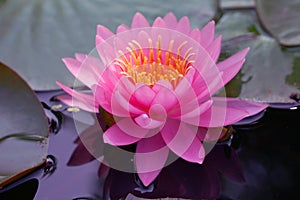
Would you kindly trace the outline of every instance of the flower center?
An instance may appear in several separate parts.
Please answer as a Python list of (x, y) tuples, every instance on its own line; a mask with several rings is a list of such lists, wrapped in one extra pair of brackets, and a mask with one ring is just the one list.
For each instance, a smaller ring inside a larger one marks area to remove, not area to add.
[(183, 42), (177, 49), (177, 54), (172, 51), (174, 40), (170, 40), (168, 50), (162, 50), (161, 45), (161, 36), (159, 35), (155, 47), (153, 47), (153, 43), (150, 38), (148, 39), (149, 47), (144, 49), (135, 39), (128, 43), (128, 47), (125, 49), (129, 52), (124, 54), (122, 51), (119, 51), (120, 57), (116, 59), (114, 63), (121, 68), (121, 74), (126, 76), (132, 79), (136, 84), (141, 82), (150, 86), (153, 86), (156, 82), (160, 80), (164, 80), (170, 82), (173, 86), (175, 88), (177, 84), (181, 81), (188, 71), (192, 66), (193, 60), (189, 59), (196, 54), (191, 53), (192, 48), (187, 49), (184, 54), (181, 52), (183, 47), (187, 44), (187, 41)]

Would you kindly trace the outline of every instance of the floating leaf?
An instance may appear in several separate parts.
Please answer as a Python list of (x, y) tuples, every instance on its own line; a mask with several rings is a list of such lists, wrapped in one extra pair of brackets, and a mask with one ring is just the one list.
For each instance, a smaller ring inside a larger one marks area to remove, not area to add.
[(273, 1), (267, 0), (256, 0), (256, 8), (259, 18), (263, 25), (279, 42), (281, 44), (285, 46), (295, 46), (300, 45), (300, 11), (299, 13), (300, 7), (300, 0), (271, 0)]
[[(1, 63), (0, 64), (0, 141), (0, 175), (4, 181), (11, 176), (30, 168), (37, 166), (46, 158), (47, 150), (48, 124), (42, 107), (34, 93), (26, 83), (13, 71), (8, 67)], [(0, 188), (4, 182), (0, 182)]]
[(257, 35), (257, 32), (261, 31), (257, 29), (259, 29), (258, 24), (255, 13), (251, 11), (239, 11), (237, 12), (226, 12), (218, 22), (216, 28), (216, 29), (217, 34), (222, 34), (222, 38), (224, 42), (225, 41), (241, 36), (249, 35), (250, 40), (252, 38), (253, 34)]
[(154, 1), (126, 0), (107, 1), (93, 0), (86, 1), (76, 0), (69, 1), (53, 0), (31, 0), (25, 1), (12, 0), (4, 2), (0, 9), (0, 59), (15, 69), (30, 85), (35, 90), (44, 90), (59, 89), (55, 83), (58, 79), (69, 86), (73, 86), (74, 80), (60, 59), (63, 57), (71, 57), (77, 52), (88, 53), (95, 47), (94, 43), (97, 24), (102, 24), (114, 31), (119, 24), (123, 24), (130, 25), (132, 16), (138, 11), (142, 13), (152, 22), (157, 16), (163, 16), (168, 12), (172, 11), (179, 17), (186, 15), (190, 17), (192, 26), (201, 26), (213, 18), (217, 10), (217, 1), (213, 0), (209, 1), (205, 0), (192, 0), (187, 3), (180, 0), (168, 1), (162, 1), (158, 0)]
[[(297, 69), (293, 68), (293, 63), (294, 55), (297, 55), (296, 52), (285, 51), (278, 45), (276, 40), (267, 36), (257, 34), (256, 32), (262, 32), (255, 17), (252, 12), (227, 12), (222, 18), (217, 25), (217, 31), (224, 35), (224, 40), (222, 50), (223, 57), (227, 57), (232, 54), (246, 47), (250, 47), (250, 51), (246, 58), (246, 61), (239, 73), (226, 87), (227, 95), (257, 101), (276, 103), (284, 103), (295, 102), (289, 97), (293, 93), (299, 93), (300, 91), (297, 87), (297, 82), (299, 82), (299, 77), (297, 77)], [(254, 27), (256, 31), (252, 32)]]
[(236, 88), (241, 88), (239, 96), (244, 99), (274, 103), (284, 103), (295, 102), (290, 97), (291, 94), (300, 92), (300, 91), (296, 86), (296, 79), (292, 79), (288, 85), (286, 82), (286, 78), (292, 73), (293, 63), (293, 58), (292, 54), (283, 51), (274, 39), (264, 36), (258, 36), (256, 39), (242, 44), (233, 43), (224, 48), (232, 52), (250, 45), (251, 50), (246, 59), (246, 62), (240, 72), (244, 75), (241, 77), (237, 76), (233, 81), (237, 84), (229, 84), (230, 88), (226, 88), (229, 90), (233, 90)]

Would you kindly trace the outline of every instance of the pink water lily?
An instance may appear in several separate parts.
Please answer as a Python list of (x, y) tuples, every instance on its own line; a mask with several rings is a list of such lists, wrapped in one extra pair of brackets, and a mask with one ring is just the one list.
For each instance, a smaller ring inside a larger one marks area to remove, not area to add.
[(172, 12), (168, 14), (163, 18), (157, 17), (151, 27), (143, 15), (137, 12), (132, 21), (131, 27), (119, 25), (116, 35), (102, 25), (97, 26), (96, 47), (99, 58), (91, 55), (77, 54), (75, 59), (69, 58), (62, 59), (70, 71), (77, 79), (90, 88), (91, 94), (81, 93), (65, 86), (58, 82), (57, 84), (71, 96), (60, 99), (67, 104), (92, 112), (99, 112), (99, 106), (114, 116), (115, 124), (110, 127), (103, 135), (104, 142), (117, 146), (127, 145), (137, 143), (135, 158), (135, 163), (138, 174), (144, 185), (148, 186), (158, 175), (166, 163), (170, 150), (180, 157), (187, 161), (201, 164), (207, 152), (203, 146), (204, 141), (216, 141), (224, 134), (222, 127), (236, 122), (244, 118), (255, 114), (265, 109), (267, 105), (238, 99), (213, 96), (237, 74), (244, 62), (249, 48), (245, 49), (223, 61), (217, 63), (221, 48), (221, 36), (214, 37), (215, 25), (213, 21), (200, 30), (196, 28), (191, 30), (188, 18), (184, 17), (178, 21)]

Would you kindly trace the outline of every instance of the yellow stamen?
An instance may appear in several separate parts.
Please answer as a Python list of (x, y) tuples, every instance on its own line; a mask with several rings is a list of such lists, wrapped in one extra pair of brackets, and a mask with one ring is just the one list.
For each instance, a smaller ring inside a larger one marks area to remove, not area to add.
[(162, 50), (162, 39), (161, 35), (159, 35), (156, 43), (154, 48), (152, 38), (148, 38), (149, 47), (143, 49), (141, 45), (138, 41), (134, 40), (128, 43), (128, 47), (126, 49), (129, 53), (124, 53), (123, 51), (119, 50), (120, 57), (115, 59), (114, 64), (121, 69), (121, 74), (132, 79), (133, 82), (137, 84), (137, 83), (142, 82), (152, 87), (156, 82), (160, 80), (164, 80), (169, 82), (173, 85), (174, 89), (183, 78), (191, 67), (194, 61), (190, 59), (196, 54), (192, 52), (192, 47), (188, 49), (183, 53), (181, 52), (184, 46), (189, 43), (186, 41), (182, 42), (177, 49), (177, 53), (173, 53), (174, 40), (169, 41), (168, 50)]

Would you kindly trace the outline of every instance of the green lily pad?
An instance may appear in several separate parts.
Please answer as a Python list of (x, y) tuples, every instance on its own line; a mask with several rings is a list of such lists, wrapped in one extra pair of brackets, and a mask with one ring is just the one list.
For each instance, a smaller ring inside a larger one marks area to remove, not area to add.
[(295, 102), (290, 97), (291, 94), (300, 92), (299, 88), (297, 87), (300, 77), (296, 75), (299, 74), (299, 66), (295, 64), (294, 59), (298, 52), (283, 50), (274, 38), (266, 36), (260, 28), (255, 16), (254, 16), (252, 12), (229, 12), (224, 14), (222, 18), (217, 25), (217, 32), (224, 35), (223, 40), (222, 52), (221, 57), (227, 57), (240, 50), (247, 47), (250, 47), (250, 51), (246, 57), (246, 61), (241, 70), (233, 80), (227, 84), (226, 91), (228, 96), (257, 101), (275, 103), (286, 103)]
[(255, 35), (259, 34), (260, 30), (258, 30), (259, 28), (255, 12), (249, 11), (234, 11), (230, 12), (226, 12), (218, 22), (216, 26), (216, 33), (218, 34), (222, 34), (222, 38), (225, 42), (228, 40), (239, 37), (240, 36), (244, 36), (248, 35), (251, 38), (250, 36), (254, 34)]
[(300, 11), (299, 13), (300, 7), (300, 1), (298, 0), (256, 0), (256, 9), (261, 22), (266, 29), (278, 40), (281, 45), (288, 46), (296, 46), (300, 45)]
[(26, 83), (18, 74), (2, 63), (0, 61), (0, 141), (0, 175), (1, 179), (0, 184), (0, 188), (11, 177), (22, 172), (38, 165), (44, 161), (47, 155), (48, 139), (48, 123), (41, 104), (34, 93)]
[(87, 1), (75, 0), (70, 1), (52, 0), (29, 0), (25, 1), (13, 0), (4, 2), (0, 9), (0, 60), (6, 63), (18, 72), (29, 84), (35, 90), (45, 90), (60, 89), (55, 83), (58, 80), (69, 86), (73, 85), (74, 79), (62, 62), (60, 58), (67, 57), (73, 57), (75, 52), (88, 53), (96, 46), (94, 44), (97, 24), (102, 24), (114, 31), (119, 24), (123, 24), (130, 25), (133, 15), (137, 12), (142, 12), (151, 23), (158, 16), (163, 16), (172, 10), (178, 18), (185, 15), (190, 16), (192, 27), (198, 27), (203, 25), (213, 18), (217, 11), (217, 0), (191, 0), (187, 3), (181, 0), (165, 1), (157, 0), (151, 1), (129, 0), (118, 0), (114, 1), (106, 0), (91, 0)]

